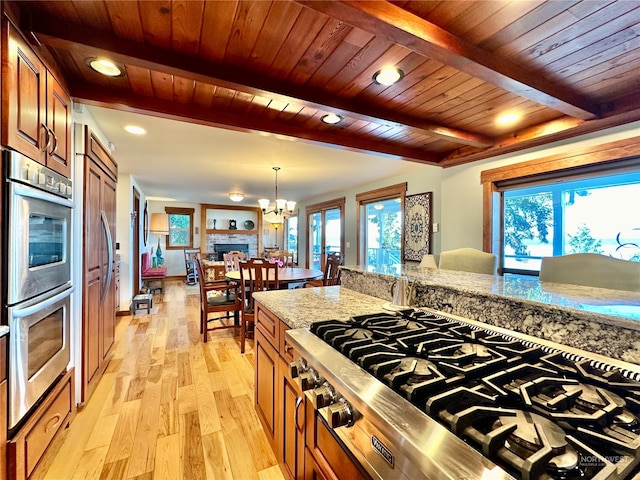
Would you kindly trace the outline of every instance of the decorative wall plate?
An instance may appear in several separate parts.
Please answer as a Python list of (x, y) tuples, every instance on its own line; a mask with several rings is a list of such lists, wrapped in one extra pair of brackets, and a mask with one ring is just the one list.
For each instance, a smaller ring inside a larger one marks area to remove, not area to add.
[(415, 261), (420, 261), (425, 254), (431, 253), (431, 216), (432, 192), (425, 193), (408, 196), (405, 199), (405, 208), (404, 223), (405, 227), (404, 238), (404, 260)]

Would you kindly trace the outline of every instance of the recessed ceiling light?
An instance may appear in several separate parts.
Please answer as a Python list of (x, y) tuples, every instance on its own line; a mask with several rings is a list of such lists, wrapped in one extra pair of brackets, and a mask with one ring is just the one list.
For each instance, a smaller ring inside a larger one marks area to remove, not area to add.
[(134, 125), (126, 125), (122, 127), (122, 128), (129, 133), (136, 135), (143, 135), (147, 133), (145, 129), (141, 127)]
[(509, 112), (504, 114), (499, 115), (496, 119), (496, 124), (503, 126), (512, 125), (520, 121), (521, 115), (517, 113), (513, 112)]
[(322, 122), (333, 125), (338, 123), (344, 119), (340, 116), (332, 113), (329, 114), (327, 114), (322, 117), (321, 118)]
[(93, 57), (87, 60), (88, 65), (97, 72), (110, 77), (117, 77), (123, 75), (123, 69), (110, 60), (98, 58)]
[(400, 69), (393, 67), (386, 67), (376, 72), (373, 76), (373, 80), (374, 82), (385, 86), (389, 86), (394, 84), (403, 78), (404, 74)]

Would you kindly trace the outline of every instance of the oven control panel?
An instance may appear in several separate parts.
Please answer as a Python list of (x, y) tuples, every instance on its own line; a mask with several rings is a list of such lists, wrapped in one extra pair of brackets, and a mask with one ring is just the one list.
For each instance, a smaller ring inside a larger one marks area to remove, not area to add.
[(319, 410), (331, 428), (335, 429), (344, 426), (350, 426), (354, 424), (356, 417), (354, 408), (349, 402), (336, 391), (334, 387), (321, 376), (318, 371), (308, 364), (308, 363), (303, 357), (290, 364), (290, 369), (291, 377), (298, 380), (300, 387), (303, 392), (309, 392), (316, 410)]
[(4, 154), (7, 158), (8, 170), (8, 179), (32, 186), (39, 189), (67, 199), (72, 198), (72, 181), (60, 174), (15, 151), (5, 149)]

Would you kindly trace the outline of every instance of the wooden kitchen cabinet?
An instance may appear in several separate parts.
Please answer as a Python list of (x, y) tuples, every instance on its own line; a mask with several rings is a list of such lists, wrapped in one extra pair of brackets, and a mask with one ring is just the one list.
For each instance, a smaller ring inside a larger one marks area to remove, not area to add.
[(83, 262), (83, 273), (82, 358), (82, 402), (87, 401), (94, 390), (108, 362), (115, 336), (116, 303), (115, 252), (116, 192), (117, 164), (91, 131), (86, 126), (83, 131), (77, 133), (84, 138), (84, 179), (83, 183), (84, 193), (83, 233), (84, 237)]
[(3, 81), (2, 86), (2, 143), (69, 178), (71, 177), (71, 134), (72, 122), (70, 97), (63, 87), (32, 50), (8, 19), (4, 18), (2, 26)]
[(282, 469), (292, 478), (301, 478), (304, 467), (304, 396), (297, 382), (291, 377), (290, 366), (294, 353), (284, 342), (284, 333), (288, 327), (266, 308), (256, 302), (256, 317), (254, 350), (256, 358), (256, 385), (255, 408)]

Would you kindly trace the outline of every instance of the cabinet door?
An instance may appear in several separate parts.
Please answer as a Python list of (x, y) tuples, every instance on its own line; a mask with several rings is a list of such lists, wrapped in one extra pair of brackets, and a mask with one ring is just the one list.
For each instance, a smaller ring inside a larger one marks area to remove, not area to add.
[(3, 110), (2, 114), (3, 124), (2, 132), (3, 144), (7, 145), (35, 160), (44, 164), (44, 150), (47, 140), (46, 113), (46, 88), (47, 72), (44, 66), (18, 33), (6, 20), (2, 20), (3, 31), (3, 50), (6, 54), (6, 60), (3, 64)]
[(255, 367), (255, 405), (256, 411), (266, 433), (272, 448), (278, 457), (278, 450), (276, 444), (277, 413), (275, 408), (278, 404), (277, 393), (278, 354), (276, 350), (265, 337), (259, 328), (255, 328), (254, 333)]
[(305, 448), (305, 455), (304, 476), (304, 480), (334, 480), (324, 475), (324, 474), (318, 465), (308, 449)]
[(48, 148), (46, 150), (47, 158), (46, 162), (48, 167), (70, 179), (71, 177), (71, 121), (71, 101), (69, 96), (59, 83), (52, 75), (47, 74), (47, 125), (50, 132), (50, 139)]
[(290, 375), (289, 361), (280, 358), (280, 376), (281, 382), (279, 386), (281, 397), (281, 406), (277, 410), (283, 414), (280, 419), (279, 442), (281, 454), (278, 459), (289, 474), (292, 479), (302, 478), (304, 466), (304, 447), (305, 397), (297, 382)]

